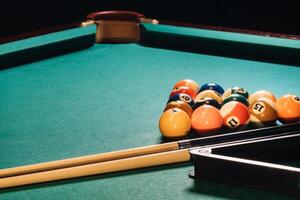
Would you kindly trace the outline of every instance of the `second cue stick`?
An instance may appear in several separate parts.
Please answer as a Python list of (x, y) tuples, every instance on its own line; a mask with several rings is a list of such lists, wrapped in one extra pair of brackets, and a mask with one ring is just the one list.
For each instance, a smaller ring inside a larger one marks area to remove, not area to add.
[[(67, 179), (93, 175), (97, 175), (115, 172), (151, 167), (184, 162), (190, 161), (191, 157), (189, 151), (191, 149), (182, 149), (173, 151), (141, 156), (110, 161), (67, 168), (30, 174), (11, 177), (5, 178), (0, 179), (0, 189), (8, 188), (27, 185)], [(232, 145), (249, 141), (255, 142), (259, 140), (260, 141), (264, 141), (269, 139), (273, 136), (266, 136), (262, 137), (240, 140), (234, 142), (222, 143), (211, 145), (211, 147), (221, 146), (228, 145)], [(283, 133), (273, 137), (274, 139), (278, 138), (282, 138)], [(289, 134), (295, 134), (300, 133), (300, 131), (294, 131)]]
[(99, 174), (103, 174), (113, 172), (129, 170), (133, 169), (149, 167), (161, 165), (171, 164), (189, 161), (190, 157), (189, 150), (187, 149), (180, 150), (160, 153), (142, 156), (135, 157), (116, 160), (74, 167), (42, 172), (24, 175), (5, 178), (0, 179), (0, 188), (6, 188), (39, 183), (67, 179), (79, 177)]
[(71, 167), (114, 160), (146, 155), (157, 153), (189, 148), (192, 147), (204, 145), (214, 144), (222, 142), (226, 142), (239, 139), (245, 139), (262, 136), (272, 135), (281, 134), (279, 133), (295, 130), (300, 130), (300, 123), (295, 123), (297, 124), (292, 124), (274, 127), (263, 128), (244, 131), (211, 136), (193, 139), (154, 145), (111, 152), (78, 157), (60, 160), (41, 163), (10, 168), (0, 170), (0, 178), (15, 176), (39, 172)]

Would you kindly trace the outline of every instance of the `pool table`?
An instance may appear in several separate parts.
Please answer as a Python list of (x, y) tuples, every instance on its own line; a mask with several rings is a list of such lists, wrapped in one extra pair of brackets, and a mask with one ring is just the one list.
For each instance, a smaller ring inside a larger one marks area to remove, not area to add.
[[(80, 26), (0, 44), (0, 169), (92, 154), (155, 144), (165, 142), (158, 129), (159, 118), (164, 108), (173, 85), (180, 80), (188, 78), (203, 84), (209, 82), (217, 82), (225, 88), (236, 86), (244, 87), (251, 93), (263, 89), (271, 91), (278, 97), (290, 93), (300, 95), (300, 42), (299, 37), (244, 31), (237, 32), (231, 29), (183, 25), (175, 23), (140, 23), (139, 42), (105, 42), (95, 43), (96, 25)], [(68, 180), (0, 190), (0, 199), (157, 199), (297, 199), (297, 197), (244, 187), (206, 181), (196, 182), (187, 176), (193, 168), (191, 163), (178, 164), (79, 178)]]

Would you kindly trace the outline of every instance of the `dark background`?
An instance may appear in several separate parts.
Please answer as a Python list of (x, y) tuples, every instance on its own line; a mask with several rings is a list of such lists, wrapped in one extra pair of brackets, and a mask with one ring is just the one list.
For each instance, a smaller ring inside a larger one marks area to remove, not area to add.
[(101, 1), (102, 0), (94, 1), (90, 0), (82, 1), (66, 1), (62, 0), (42, 1), (34, 2), (36, 1), (7, 1), (1, 4), (0, 12), (1, 22), (1, 26), (0, 37), (23, 33), (54, 26), (76, 22), (83, 20), (87, 13), (102, 10), (131, 10), (140, 12), (144, 14), (148, 17), (159, 18), (157, 19), (210, 25), (264, 31), (270, 32), (300, 35), (300, 2), (287, 0), (283, 1), (275, 1), (257, 0), (247, 1), (211, 0), (185, 1), (181, 0), (165, 1), (164, 0), (158, 1), (117, 1), (113, 0)]

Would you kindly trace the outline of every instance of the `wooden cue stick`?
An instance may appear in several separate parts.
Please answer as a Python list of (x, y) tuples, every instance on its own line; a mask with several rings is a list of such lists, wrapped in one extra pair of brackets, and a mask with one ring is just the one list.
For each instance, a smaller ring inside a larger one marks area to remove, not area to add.
[(0, 179), (0, 189), (19, 186), (32, 184), (66, 179), (79, 177), (100, 174), (115, 172), (155, 166), (162, 165), (171, 164), (189, 161), (190, 159), (189, 149), (184, 149), (182, 150), (172, 151), (141, 156), (110, 161), (91, 164), (68, 168), (59, 169), (55, 170), (29, 174), (11, 177), (5, 178)]
[(300, 123), (295, 123), (297, 124), (292, 124), (275, 127), (271, 127), (251, 130), (237, 132), (224, 134), (205, 137), (188, 140), (184, 140), (180, 141), (142, 147), (110, 152), (78, 157), (66, 159), (35, 164), (4, 169), (0, 170), (0, 178), (15, 176), (39, 172), (72, 167), (89, 164), (102, 162), (133, 157), (152, 154), (156, 153), (172, 151), (180, 149), (184, 149), (196, 146), (212, 144), (215, 144), (219, 142), (233, 141), (233, 140), (250, 138), (267, 135), (273, 135), (281, 133), (286, 131), (299, 130), (300, 128)]
[[(105, 174), (105, 173), (118, 172), (123, 171), (163, 165), (186, 162), (191, 160), (190, 152), (189, 154), (190, 149), (180, 149), (182, 150), (177, 150), (166, 152), (127, 158), (109, 161), (67, 168), (53, 170), (29, 174), (11, 177), (3, 178), (0, 179), (0, 189), (26, 185), (40, 183), (73, 178), (85, 176)], [(271, 138), (275, 139), (277, 138), (288, 137), (293, 134), (300, 134), (300, 130), (294, 131), (278, 134), (274, 136), (265, 136), (234, 141), (227, 142), (204, 146), (204, 148), (214, 148), (218, 146), (230, 145), (234, 145), (243, 143), (248, 142), (265, 141)]]
[(110, 152), (91, 155), (72, 158), (60, 160), (41, 163), (10, 168), (0, 170), (0, 178), (20, 175), (25, 174), (34, 173), (43, 171), (47, 171), (57, 169), (70, 167), (83, 165), (108, 161), (138, 156), (156, 153), (170, 151), (179, 149), (178, 143), (176, 142), (154, 145), (117, 151)]
[[(166, 152), (127, 158), (109, 161), (73, 167), (41, 172), (17, 176), (4, 178), (0, 178), (0, 189), (27, 185), (47, 182), (67, 179), (80, 177), (94, 175), (98, 175), (108, 173), (151, 167), (184, 162), (190, 161), (191, 159), (190, 152), (189, 154), (190, 149), (180, 149), (182, 150), (177, 150)], [(228, 142), (205, 146), (205, 148), (210, 148), (219, 146), (230, 145), (251, 141), (254, 142), (258, 140), (262, 141), (267, 140), (271, 138), (279, 138), (283, 135), (294, 134), (300, 133), (300, 131), (291, 131), (293, 132), (282, 133), (275, 136), (267, 136), (252, 138), (241, 140)]]

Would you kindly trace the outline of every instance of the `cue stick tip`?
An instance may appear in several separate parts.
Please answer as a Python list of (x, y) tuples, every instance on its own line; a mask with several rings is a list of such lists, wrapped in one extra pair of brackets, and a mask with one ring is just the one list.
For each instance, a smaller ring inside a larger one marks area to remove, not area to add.
[(80, 23), (80, 26), (85, 27), (89, 26), (94, 24), (94, 20), (87, 20), (85, 21)]
[(145, 18), (140, 18), (140, 21), (143, 23), (150, 23), (155, 25), (159, 24), (159, 21), (157, 19)]

